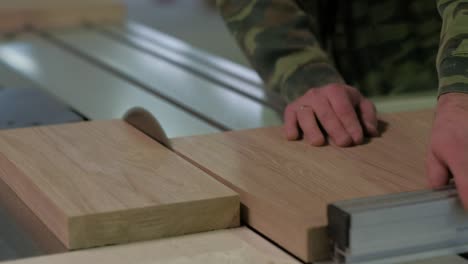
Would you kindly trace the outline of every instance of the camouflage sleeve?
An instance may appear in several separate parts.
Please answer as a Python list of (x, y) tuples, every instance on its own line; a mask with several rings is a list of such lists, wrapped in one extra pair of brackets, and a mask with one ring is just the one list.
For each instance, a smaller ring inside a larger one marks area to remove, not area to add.
[(290, 101), (300, 96), (310, 88), (336, 82), (343, 82), (342, 78), (330, 61), (327, 55), (322, 49), (317, 39), (312, 32), (309, 18), (294, 0), (218, 0), (217, 3), (229, 29), (237, 40), (252, 65), (257, 71), (265, 82), (268, 88), (282, 95), (286, 100)]
[(437, 58), (437, 68), (439, 76), (439, 95), (451, 92), (459, 92), (468, 93), (468, 0), (437, 0), (438, 9), (443, 20), (443, 24), (441, 32), (440, 46)]

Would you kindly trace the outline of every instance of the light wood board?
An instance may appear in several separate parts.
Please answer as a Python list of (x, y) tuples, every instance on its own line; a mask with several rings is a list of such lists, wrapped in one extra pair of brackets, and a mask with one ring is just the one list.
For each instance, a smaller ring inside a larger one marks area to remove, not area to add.
[(64, 245), (36, 215), (17, 195), (4, 181), (0, 180), (0, 206), (4, 208), (8, 216), (14, 222), (24, 235), (23, 238), (35, 246), (40, 252), (33, 252), (36, 253), (43, 253), (48, 254), (66, 252), (67, 250)]
[(239, 197), (232, 191), (122, 120), (88, 122), (55, 126), (11, 130), (0, 132), (0, 177), (18, 196), (44, 223), (68, 249), (82, 248), (178, 235), (238, 226), (239, 222)]
[(0, 3), (0, 32), (4, 33), (20, 31), (28, 27), (39, 29), (58, 28), (66, 28), (80, 25), (85, 22), (102, 23), (108, 24), (111, 23), (118, 23), (123, 21), (125, 16), (125, 6), (117, 0), (81, 0), (77, 1), (73, 0), (2, 0)]
[[(215, 231), (158, 240), (85, 250), (6, 262), (2, 264), (50, 264), (63, 263), (78, 264), (89, 263), (112, 264), (144, 264), (149, 263), (172, 264), (300, 264), (300, 262), (273, 245), (247, 228), (242, 228)], [(434, 264), (438, 263), (451, 264), (467, 264), (467, 261), (457, 256), (448, 256), (410, 262), (404, 264)], [(333, 264), (330, 262), (324, 262), (320, 264)]]
[[(433, 258), (417, 260), (401, 263), (398, 264), (449, 264), (468, 264), (468, 260), (456, 255), (449, 255), (447, 256), (435, 257)], [(330, 262), (318, 262), (315, 264), (334, 264), (336, 263)]]
[(467, 264), (468, 262), (467, 260), (459, 256), (452, 255), (454, 256), (433, 257), (435, 258), (421, 260), (408, 262), (404, 263), (405, 264), (442, 264), (440, 263), (447, 264)]
[(111, 264), (145, 264), (149, 263), (168, 264), (300, 264), (300, 262), (288, 255), (245, 227), (237, 229), (222, 230), (178, 237), (146, 242), (142, 242), (116, 246), (85, 250), (61, 254), (21, 260), (13, 262), (4, 262), (4, 264), (47, 264), (63, 263), (76, 264), (90, 263)]
[(333, 146), (313, 147), (302, 141), (296, 142), (289, 142), (283, 139), (281, 128), (277, 127), (174, 139), (173, 144), (174, 150), (240, 194), (243, 207), (242, 218), (248, 224), (305, 261), (312, 261), (326, 259), (329, 251), (326, 230), (326, 204), (340, 200), (423, 189), (426, 185), (424, 166), (425, 149), (431, 125), (432, 115), (431, 111), (418, 112), (386, 115), (382, 117), (388, 124), (387, 129), (380, 138), (373, 139), (368, 144), (350, 148), (338, 148)]

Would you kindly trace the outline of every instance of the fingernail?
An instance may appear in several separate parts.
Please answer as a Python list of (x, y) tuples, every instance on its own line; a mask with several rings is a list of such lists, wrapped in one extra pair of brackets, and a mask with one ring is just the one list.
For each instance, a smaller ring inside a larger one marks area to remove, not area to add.
[(368, 126), (370, 131), (367, 131), (373, 136), (379, 136), (379, 132), (377, 128), (374, 124), (368, 123), (367, 122), (367, 126)]
[(354, 144), (357, 145), (359, 145), (363, 143), (364, 139), (362, 135), (360, 134), (356, 134), (352, 136)]
[(325, 139), (320, 137), (318, 138), (316, 138), (314, 139), (312, 144), (315, 146), (320, 147), (318, 146), (323, 146), (325, 143)]
[(354, 143), (352, 138), (350, 137), (343, 137), (338, 140), (335, 140), (335, 144), (340, 147), (348, 147), (353, 145), (353, 143)]
[(292, 140), (296, 139), (295, 134), (293, 131), (289, 130), (286, 131), (286, 136), (288, 140)]

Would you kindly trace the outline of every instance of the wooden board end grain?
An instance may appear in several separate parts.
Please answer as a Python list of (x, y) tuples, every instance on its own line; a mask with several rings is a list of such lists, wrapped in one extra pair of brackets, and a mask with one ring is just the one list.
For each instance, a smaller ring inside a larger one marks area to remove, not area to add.
[(237, 229), (222, 230), (159, 240), (85, 250), (22, 260), (11, 262), (6, 262), (3, 264), (52, 264), (65, 263), (76, 264), (89, 263), (112, 264), (144, 264), (148, 263), (171, 264), (300, 264), (300, 262), (282, 251), (247, 228), (235, 228)]
[(239, 226), (239, 197), (233, 192), (158, 143), (125, 122), (120, 120), (113, 121), (97, 121), (63, 125), (10, 130), (0, 132), (0, 177), (41, 220), (68, 249), (74, 249), (144, 240)]
[(332, 146), (313, 147), (302, 141), (290, 142), (283, 139), (281, 128), (277, 127), (182, 138), (173, 140), (173, 146), (176, 152), (240, 194), (243, 206), (242, 217), (248, 224), (304, 261), (309, 262), (328, 258), (329, 250), (326, 229), (326, 206), (330, 203), (340, 200), (417, 190), (426, 188), (426, 180), (424, 166), (425, 151), (431, 126), (432, 111), (393, 114), (382, 116), (382, 126), (385, 131), (380, 138), (375, 138), (363, 145), (350, 148), (340, 148)]
[(11, 33), (21, 31), (26, 28), (45, 29), (51, 29), (75, 27), (85, 23), (105, 24), (122, 22), (125, 17), (126, 9), (123, 3), (117, 0), (82, 0), (78, 1), (70, 0), (6, 0), (0, 2), (0, 33)]

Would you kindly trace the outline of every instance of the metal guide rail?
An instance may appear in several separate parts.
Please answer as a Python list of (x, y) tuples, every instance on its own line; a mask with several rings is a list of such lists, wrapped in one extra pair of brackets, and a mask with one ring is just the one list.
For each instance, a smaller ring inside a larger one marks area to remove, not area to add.
[(457, 191), (453, 186), (437, 191), (425, 191), (359, 199), (334, 203), (328, 209), (329, 232), (334, 254), (335, 263), (395, 263), (438, 256), (459, 254), (468, 251), (468, 213), (463, 208), (457, 196)]
[(90, 25), (74, 30), (64, 31), (32, 32), (20, 34), (11, 38), (4, 38), (0, 44), (0, 62), (16, 74), (57, 97), (90, 119), (99, 119), (120, 118), (123, 113), (133, 107), (144, 107), (158, 117), (170, 137), (185, 136), (231, 130), (254, 128), (281, 124), (281, 114), (284, 104), (279, 98), (262, 89), (260, 80), (254, 71), (226, 60), (196, 49), (181, 41), (136, 23), (130, 22), (120, 27), (97, 27)]

